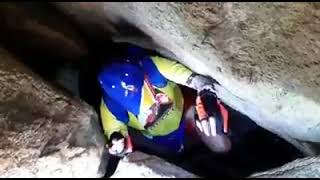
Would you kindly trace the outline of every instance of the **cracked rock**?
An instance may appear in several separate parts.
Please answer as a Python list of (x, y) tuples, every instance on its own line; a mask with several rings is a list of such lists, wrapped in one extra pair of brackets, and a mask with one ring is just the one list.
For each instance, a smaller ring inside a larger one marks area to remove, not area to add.
[(18, 58), (8, 52), (8, 51), (0, 47), (0, 177), (28, 177), (32, 178), (47, 177), (103, 177), (105, 172), (105, 163), (106, 157), (104, 149), (105, 141), (96, 114), (92, 108), (78, 99), (68, 97), (42, 80), (39, 76), (32, 72), (22, 64), (18, 62)]

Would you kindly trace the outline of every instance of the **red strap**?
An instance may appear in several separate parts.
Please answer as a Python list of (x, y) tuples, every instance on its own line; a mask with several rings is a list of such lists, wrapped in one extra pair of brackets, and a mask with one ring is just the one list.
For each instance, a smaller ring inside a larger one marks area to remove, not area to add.
[(224, 133), (227, 133), (228, 131), (228, 113), (227, 109), (223, 106), (219, 100), (217, 101), (220, 108), (221, 114), (222, 114), (223, 122)]
[(129, 135), (126, 137), (126, 141), (127, 151), (132, 152), (133, 148), (133, 144), (132, 143), (131, 138)]
[(156, 93), (149, 80), (146, 74), (144, 77), (145, 83), (146, 81), (147, 86), (151, 92), (154, 98), (155, 98), (156, 94)]
[(206, 112), (202, 101), (200, 96), (197, 96), (196, 101), (196, 109), (198, 116), (198, 117), (200, 121), (203, 120), (207, 119), (208, 117), (208, 116), (207, 112)]

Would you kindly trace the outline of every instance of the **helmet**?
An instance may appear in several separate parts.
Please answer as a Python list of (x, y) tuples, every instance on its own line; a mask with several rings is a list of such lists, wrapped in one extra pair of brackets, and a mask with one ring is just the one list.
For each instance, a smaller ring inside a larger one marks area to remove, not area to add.
[(132, 63), (128, 61), (123, 62), (123, 59), (115, 59), (116, 63), (111, 64), (107, 66), (104, 66), (98, 76), (98, 80), (103, 91), (103, 96), (107, 96), (117, 102), (124, 107), (125, 107), (131, 112), (136, 115), (138, 115), (140, 110), (141, 92), (143, 86), (144, 74), (142, 68), (138, 64)]

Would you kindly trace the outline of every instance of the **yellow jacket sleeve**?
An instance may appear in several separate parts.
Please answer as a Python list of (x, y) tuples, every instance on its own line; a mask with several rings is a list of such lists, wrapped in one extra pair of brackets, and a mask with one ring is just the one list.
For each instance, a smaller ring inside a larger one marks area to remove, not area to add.
[(106, 136), (108, 140), (109, 140), (112, 133), (116, 132), (120, 132), (123, 136), (127, 136), (128, 134), (127, 126), (122, 122), (117, 120), (115, 116), (111, 113), (105, 104), (103, 100), (101, 100), (100, 109), (100, 114), (102, 122), (103, 129)]
[(185, 85), (189, 77), (191, 76), (192, 72), (190, 69), (178, 62), (174, 60), (170, 60), (162, 57), (156, 56), (152, 56), (151, 58), (154, 63), (157, 67), (161, 74), (169, 80), (174, 82), (178, 84)]

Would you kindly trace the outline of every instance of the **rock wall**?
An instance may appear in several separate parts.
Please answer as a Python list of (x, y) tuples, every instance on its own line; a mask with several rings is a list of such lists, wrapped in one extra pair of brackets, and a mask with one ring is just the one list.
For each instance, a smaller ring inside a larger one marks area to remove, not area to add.
[(320, 176), (320, 162), (319, 157), (313, 158), (315, 157), (311, 157), (311, 158), (298, 159), (281, 167), (267, 171), (259, 173), (254, 174), (249, 177), (254, 178), (319, 178)]
[(18, 58), (2, 48), (0, 48), (0, 177), (99, 177), (103, 177), (105, 172), (105, 162), (108, 158), (105, 154), (104, 147), (105, 141), (99, 125), (97, 116), (91, 107), (77, 99), (69, 98), (58, 90), (53, 88), (19, 62)]
[(260, 3), (248, 3), (192, 2), (188, 3), (176, 2), (154, 2), (150, 3), (136, 2), (83, 2), (79, 3), (55, 3), (56, 6), (85, 28), (89, 33), (90, 25), (94, 24), (112, 36), (114, 41), (135, 43), (146, 48), (152, 48), (167, 56), (178, 60), (197, 72), (215, 78), (222, 85), (217, 87), (218, 94), (222, 100), (235, 109), (247, 115), (261, 126), (279, 135), (309, 155), (320, 152), (309, 145), (320, 142), (320, 125), (319, 87), (320, 79), (319, 68), (320, 18), (319, 3), (280, 3), (276, 2)]
[[(63, 17), (70, 17), (88, 36), (105, 41), (111, 36), (115, 42), (130, 42), (151, 49), (155, 49), (164, 55), (178, 60), (196, 72), (215, 78), (221, 84), (216, 86), (217, 92), (224, 102), (248, 116), (261, 126), (279, 135), (309, 155), (318, 154), (320, 150), (317, 145), (320, 141), (319, 73), (320, 19), (320, 3), (266, 3), (174, 2), (169, 3), (161, 2), (146, 3), (142, 2), (79, 2), (75, 3), (52, 3), (68, 16), (61, 16), (54, 12), (45, 10), (47, 5), (41, 5), (36, 3), (20, 6), (14, 3), (6, 3), (0, 6), (0, 18), (2, 22), (0, 30), (1, 43), (10, 48), (10, 42), (22, 42), (14, 46), (26, 53), (34, 53), (45, 54), (56, 59), (76, 60), (87, 56), (88, 50), (81, 37), (70, 23)], [(77, 99), (68, 97), (56, 89), (18, 62), (17, 57), (0, 47), (0, 177), (103, 177), (107, 157), (103, 147), (105, 143), (97, 119), (96, 113), (87, 105)], [(129, 161), (121, 161), (119, 168), (114, 177), (123, 177), (126, 169), (135, 169), (138, 177), (194, 177), (182, 170), (153, 157), (139, 160), (143, 155), (138, 153)], [(319, 177), (318, 158), (308, 158), (295, 161), (277, 169), (253, 175), (253, 177)]]
[(119, 162), (117, 169), (111, 178), (197, 178), (197, 176), (190, 173), (186, 171), (155, 156), (150, 155), (140, 152), (136, 151), (124, 159)]
[(72, 61), (78, 60), (87, 56), (88, 56), (88, 48), (85, 43), (83, 37), (67, 17), (60, 13), (49, 5), (50, 4), (35, 2), (22, 2), (18, 3), (10, 2), (3, 2), (0, 7), (0, 18), (1, 22), (0, 27), (0, 41), (5, 47), (15, 51), (15, 52), (27, 57), (32, 56), (34, 62), (36, 57), (40, 59), (46, 58), (47, 63), (52, 60), (57, 61), (67, 60)]

